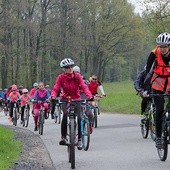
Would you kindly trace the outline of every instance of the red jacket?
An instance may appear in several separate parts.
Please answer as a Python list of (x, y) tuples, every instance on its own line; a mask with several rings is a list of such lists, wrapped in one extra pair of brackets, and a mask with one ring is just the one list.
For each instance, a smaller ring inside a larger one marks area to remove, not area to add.
[(35, 88), (33, 88), (31, 89), (29, 94), (31, 98), (33, 98), (35, 93), (37, 89)]
[(80, 93), (80, 89), (83, 90), (87, 98), (89, 99), (93, 96), (92, 95), (87, 86), (84, 82), (81, 75), (78, 73), (73, 72), (72, 74), (63, 73), (58, 76), (57, 78), (54, 86), (51, 93), (51, 97), (55, 97), (56, 98), (61, 88), (62, 90), (62, 94), (61, 98), (64, 99), (65, 99), (69, 96), (73, 99), (79, 100), (80, 99), (81, 99)]
[(98, 94), (98, 88), (101, 84), (102, 83), (98, 80), (96, 81), (91, 81), (89, 85), (89, 89), (93, 95)]

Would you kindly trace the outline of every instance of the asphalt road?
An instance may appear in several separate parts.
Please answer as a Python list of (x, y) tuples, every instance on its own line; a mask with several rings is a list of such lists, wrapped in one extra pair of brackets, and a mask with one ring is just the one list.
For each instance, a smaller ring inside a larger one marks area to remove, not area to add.
[[(82, 151), (76, 149), (76, 170), (140, 170), (158, 170), (162, 169), (165, 170), (169, 170), (170, 166), (170, 154), (165, 162), (160, 161), (154, 144), (149, 135), (148, 139), (143, 139), (141, 136), (140, 128), (139, 126), (140, 120), (139, 116), (135, 115), (113, 114), (107, 114), (101, 113), (98, 118), (98, 128), (95, 128), (91, 137), (90, 147), (88, 151), (80, 150)], [(54, 123), (54, 120), (48, 119), (45, 123), (44, 133), (41, 137), (50, 155), (56, 170), (67, 170), (71, 169), (68, 161), (67, 148), (59, 145), (60, 135), (60, 125)], [(11, 124), (5, 116), (0, 112), (0, 124), (4, 124), (7, 125)], [(34, 127), (33, 122), (32, 116), (28, 129), (33, 131)], [(38, 132), (34, 132), (36, 136), (39, 135)], [(18, 127), (22, 127), (19, 123)]]

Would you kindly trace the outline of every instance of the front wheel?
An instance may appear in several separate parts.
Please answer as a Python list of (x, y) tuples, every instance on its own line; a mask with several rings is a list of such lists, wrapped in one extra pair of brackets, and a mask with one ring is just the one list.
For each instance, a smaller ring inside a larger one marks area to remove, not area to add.
[(98, 112), (98, 108), (94, 108), (94, 127), (97, 128), (97, 124), (98, 122), (97, 117), (98, 113), (96, 112)]
[(70, 119), (70, 123), (69, 127), (70, 131), (70, 142), (69, 153), (68, 153), (70, 157), (71, 167), (73, 169), (75, 169), (75, 120), (74, 119)]
[(29, 115), (30, 117), (29, 113), (29, 109), (25, 109), (24, 114), (24, 126), (27, 127), (28, 127), (29, 121)]
[(44, 121), (44, 112), (41, 110), (39, 113), (38, 122), (39, 134), (42, 135), (43, 135), (43, 131)]
[(90, 141), (90, 128), (89, 121), (86, 119), (82, 119), (81, 124), (82, 139), (83, 147), (85, 151), (87, 151), (89, 147)]
[(149, 130), (149, 119), (145, 118), (146, 119), (141, 120), (141, 130), (142, 136), (145, 140), (148, 136)]
[(17, 124), (17, 111), (15, 107), (13, 110), (13, 125), (16, 126)]

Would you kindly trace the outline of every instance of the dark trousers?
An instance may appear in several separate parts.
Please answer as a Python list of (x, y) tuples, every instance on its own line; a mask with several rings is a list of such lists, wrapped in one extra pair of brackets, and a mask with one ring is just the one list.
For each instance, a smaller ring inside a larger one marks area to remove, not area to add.
[[(66, 105), (68, 104), (64, 103), (62, 104), (63, 116), (61, 124), (61, 136), (65, 138), (66, 138), (67, 130), (67, 120)], [(81, 103), (79, 102), (76, 103), (76, 107), (75, 112), (77, 116), (78, 114), (78, 139), (82, 138), (81, 137)]]
[[(13, 117), (13, 113), (14, 103), (12, 102), (10, 102), (10, 115), (9, 113), (10, 117)], [(17, 103), (16, 104), (18, 113), (19, 111), (19, 104)]]
[[(165, 102), (163, 97), (161, 96), (154, 96), (154, 102), (156, 110), (155, 120), (156, 126), (156, 136), (160, 138), (161, 137), (162, 129), (162, 120), (164, 109), (164, 104)], [(153, 94), (163, 94), (163, 92), (159, 91), (153, 89)]]

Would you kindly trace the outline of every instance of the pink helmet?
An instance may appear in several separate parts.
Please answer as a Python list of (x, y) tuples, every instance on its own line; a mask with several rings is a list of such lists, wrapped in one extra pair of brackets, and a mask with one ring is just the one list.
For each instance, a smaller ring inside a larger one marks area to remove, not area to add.
[(16, 86), (15, 84), (11, 86), (12, 88), (11, 87), (12, 91), (17, 90), (17, 85)]

